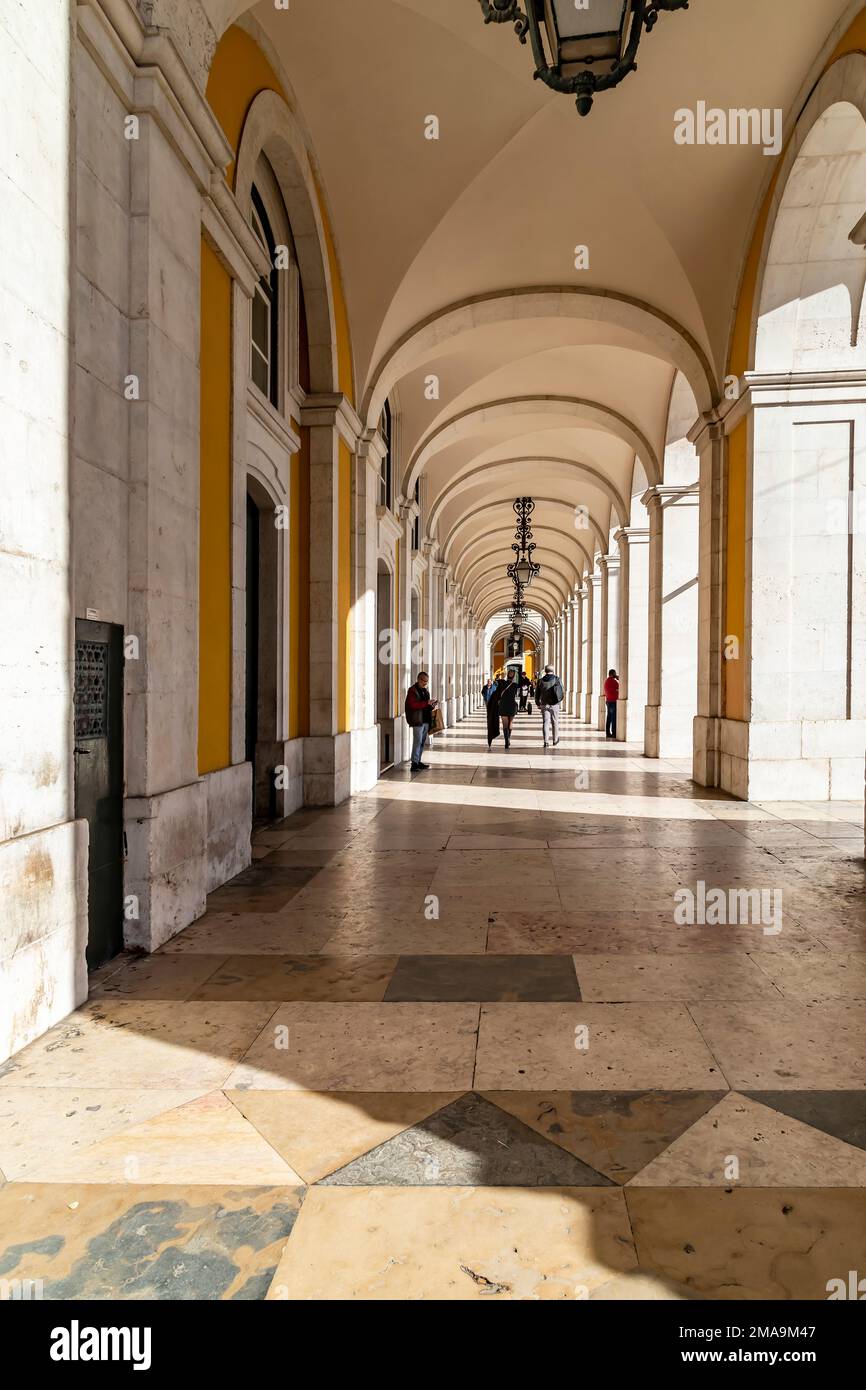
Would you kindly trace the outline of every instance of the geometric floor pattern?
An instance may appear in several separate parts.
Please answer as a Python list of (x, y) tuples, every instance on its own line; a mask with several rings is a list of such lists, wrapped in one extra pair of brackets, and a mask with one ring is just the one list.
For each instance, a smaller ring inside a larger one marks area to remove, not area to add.
[[(826, 1299), (828, 1281), (863, 1267), (866, 1232), (866, 942), (862, 808), (850, 803), (748, 805), (693, 786), (686, 764), (656, 762), (567, 719), (558, 749), (542, 751), (538, 716), (520, 716), (511, 751), (487, 749), (480, 715), (435, 740), (424, 775), (397, 769), (341, 807), (304, 811), (255, 832), (253, 866), (210, 896), (207, 914), (152, 957), (121, 956), (92, 976), (89, 1002), (0, 1070), (0, 1280), (41, 1279), (44, 1298), (145, 1299)], [(704, 903), (703, 921), (682, 920), (682, 902)], [(724, 910), (706, 912), (714, 887)]]

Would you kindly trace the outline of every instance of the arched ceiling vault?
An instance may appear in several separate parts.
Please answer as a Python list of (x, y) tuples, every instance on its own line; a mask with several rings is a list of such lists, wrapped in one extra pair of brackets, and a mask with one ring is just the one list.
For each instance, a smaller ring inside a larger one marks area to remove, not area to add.
[[(454, 524), (449, 532), (439, 544), (443, 558), (447, 562), (461, 532), (467, 526), (493, 510), (506, 508), (511, 512), (511, 504), (506, 498), (484, 503), (463, 515), (459, 521)], [(591, 515), (586, 518), (588, 525), (587, 530), (595, 539), (597, 546), (604, 554), (607, 550), (608, 536)], [(536, 505), (543, 504), (562, 510), (574, 521), (574, 509), (558, 498), (540, 497), (533, 494)]]
[(654, 484), (661, 481), (662, 473), (657, 453), (645, 435), (620, 413), (600, 404), (575, 397), (545, 396), (541, 397), (516, 397), (509, 400), (495, 401), (463, 411), (438, 425), (419, 443), (409, 461), (403, 480), (403, 495), (411, 496), (417, 479), (434, 456), (449, 443), (473, 433), (478, 424), (503, 417), (540, 416), (547, 414), (569, 417), (591, 424), (621, 440), (640, 458), (648, 479)]
[(630, 509), (621, 493), (601, 470), (579, 460), (553, 457), (523, 456), (480, 465), (456, 478), (444, 488), (432, 502), (428, 499), (429, 513), (428, 526), (432, 533), (447, 505), (463, 492), (488, 480), (495, 481), (497, 475), (507, 468), (516, 468), (524, 472), (527, 480), (550, 475), (545, 471), (548, 467), (565, 469), (567, 473), (573, 472), (575, 484), (575, 506), (580, 502), (579, 480), (589, 479), (604, 492), (612, 504), (620, 524), (624, 526), (629, 525)]

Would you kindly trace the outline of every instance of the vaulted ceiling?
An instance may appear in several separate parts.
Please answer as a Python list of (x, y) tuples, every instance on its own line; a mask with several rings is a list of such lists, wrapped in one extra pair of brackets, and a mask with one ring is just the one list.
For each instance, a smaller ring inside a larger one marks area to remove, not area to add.
[[(404, 492), (422, 475), (431, 531), (482, 622), (509, 598), (501, 572), (510, 555), (511, 502), (520, 492), (535, 496), (538, 557), (546, 566), (538, 607), (551, 616), (615, 526), (627, 523), (637, 457), (640, 484), (661, 479), (673, 382), (697, 411), (711, 406), (724, 376), (731, 317), (754, 214), (773, 165), (758, 147), (677, 145), (674, 112), (703, 100), (711, 106), (782, 108), (786, 132), (793, 125), (834, 29), (853, 9), (849, 0), (693, 0), (687, 11), (663, 16), (641, 47), (638, 69), (581, 120), (571, 100), (532, 80), (531, 56), (507, 26), (485, 26), (477, 0), (293, 0), (285, 11), (266, 0), (252, 10), (282, 66), (308, 130), (330, 207), (348, 302), (359, 406), (373, 419), (387, 393), (400, 409)], [(218, 31), (246, 7), (235, 0), (205, 0)], [(575, 247), (588, 247), (589, 269), (575, 268)], [(439, 139), (424, 139), (428, 116), (438, 117)]]

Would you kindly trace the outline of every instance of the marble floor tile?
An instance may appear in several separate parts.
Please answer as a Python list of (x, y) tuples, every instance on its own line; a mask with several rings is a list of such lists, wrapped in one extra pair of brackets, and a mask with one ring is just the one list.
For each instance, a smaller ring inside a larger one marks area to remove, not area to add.
[(739, 1186), (769, 1188), (789, 1187), (866, 1188), (866, 1155), (863, 1151), (744, 1096), (732, 1091), (632, 1179), (628, 1186), (723, 1187)]
[(400, 957), (384, 995), (387, 1002), (420, 1001), (500, 1001), (515, 1000), (557, 1002), (581, 999), (572, 961), (568, 956), (541, 956), (441, 955)]
[(254, 955), (295, 953), (300, 954), (318, 953), (345, 917), (344, 912), (332, 913), (320, 911), (312, 913), (268, 914), (263, 917), (252, 914), (208, 914), (161, 947), (161, 953), (219, 955), (224, 959), (242, 952)]
[(690, 1005), (690, 1012), (734, 1090), (780, 1090), (866, 1089), (866, 1001), (831, 999), (819, 1003), (799, 1002), (793, 1009), (790, 1000), (754, 1001), (747, 1004), (706, 1002)]
[(61, 1158), (48, 1155), (28, 1168), (27, 1181), (45, 1182), (120, 1183), (193, 1185), (302, 1186), (303, 1181), (221, 1091), (215, 1091), (144, 1121)]
[(862, 1253), (866, 1245), (866, 1204), (857, 1190), (713, 1188), (661, 1189), (630, 1186), (624, 1190), (641, 1270), (689, 1289), (702, 1298), (714, 1300), (827, 1300), (828, 1282), (862, 1266)]
[(830, 952), (823, 954), (812, 952), (801, 956), (797, 954), (766, 956), (760, 958), (760, 968), (785, 997), (805, 1001), (831, 998), (866, 999), (866, 951), (837, 955)]
[(214, 954), (175, 952), (161, 952), (155, 954), (128, 958), (118, 971), (111, 974), (96, 988), (91, 987), (89, 994), (91, 1000), (112, 998), (150, 1000), (186, 1000), (229, 959), (223, 954)]
[(382, 1144), (458, 1098), (458, 1092), (373, 1093), (244, 1090), (227, 1093), (237, 1108), (256, 1128), (274, 1149), (308, 1183), (314, 1183)]
[(0, 1067), (0, 1093), (7, 1087), (65, 1087), (102, 1089), (137, 1088), (167, 1090), (199, 1087), (209, 1090), (223, 1085), (230, 1072), (258, 1036), (277, 1007), (276, 1003), (187, 1003), (180, 1009), (175, 1002), (108, 1001), (88, 1003)]
[(529, 1091), (485, 1092), (485, 1097), (617, 1183), (625, 1183), (661, 1153), (688, 1128), (719, 1101), (721, 1091), (604, 1091), (535, 1092)]
[(744, 953), (713, 954), (705, 953), (666, 955), (660, 953), (627, 955), (623, 953), (609, 956), (594, 954), (575, 956), (574, 961), (582, 997), (585, 1001), (630, 1002), (713, 1000), (743, 1000), (778, 997), (771, 971), (765, 975), (752, 958)]
[(591, 1188), (563, 1189), (318, 1186), (310, 1190), (273, 1282), (270, 1299), (311, 1300), (564, 1300), (593, 1298), (612, 1286), (626, 1289), (637, 1268), (621, 1190)]
[(166, 1111), (172, 1111), (202, 1095), (202, 1089), (169, 1090), (120, 1088), (19, 1087), (8, 1084), (0, 1087), (0, 1166), (10, 1180), (20, 1178), (48, 1158), (61, 1163), (72, 1160), (91, 1145), (126, 1130)]
[(469, 1092), (323, 1179), (325, 1185), (352, 1186), (396, 1186), (573, 1187), (612, 1186), (612, 1181), (491, 1102)]
[(397, 956), (278, 956), (271, 954), (262, 956), (242, 955), (228, 958), (191, 997), (199, 1001), (253, 1001), (260, 1000), (345, 1002), (349, 1001), (376, 1002), (382, 999), (397, 962)]
[(727, 1089), (728, 1083), (685, 1006), (676, 1004), (517, 1004), (483, 1004), (481, 1012), (475, 1080), (477, 1090), (634, 1090), (655, 1089), (676, 1090)]
[(462, 1090), (471, 1088), (479, 1006), (471, 1004), (297, 1004), (282, 1005), (225, 1083), (226, 1089), (288, 1089), (337, 1091)]
[(439, 919), (426, 919), (423, 914), (394, 923), (377, 921), (363, 922), (353, 920), (345, 922), (330, 935), (323, 948), (326, 954), (335, 956), (404, 955), (473, 955), (485, 952), (488, 932), (488, 914), (486, 909), (468, 914), (450, 912), (442, 907)]
[(45, 1300), (260, 1300), (266, 1297), (303, 1201), (303, 1190), (296, 1187), (155, 1186), (65, 1183), (46, 1184), (13, 1183), (0, 1190), (0, 1267), (8, 1279), (42, 1279)]
[(866, 1150), (866, 1089), (849, 1091), (836, 1089), (823, 1091), (754, 1091), (749, 1096), (762, 1104), (802, 1122), (850, 1145)]
[(788, 925), (777, 936), (765, 935), (760, 927), (679, 926), (661, 913), (611, 913), (600, 911), (564, 911), (560, 913), (492, 912), (488, 937), (488, 950), (497, 953), (527, 954), (532, 953), (626, 955), (656, 954), (669, 955), (783, 952), (793, 951), (826, 953), (827, 948), (811, 933), (802, 928)]

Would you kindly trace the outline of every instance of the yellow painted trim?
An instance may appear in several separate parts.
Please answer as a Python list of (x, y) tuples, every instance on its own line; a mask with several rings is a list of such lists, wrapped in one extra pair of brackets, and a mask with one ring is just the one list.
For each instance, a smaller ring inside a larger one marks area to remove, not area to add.
[(232, 632), (231, 592), (232, 460), (231, 417), (232, 379), (232, 281), (210, 244), (202, 237), (201, 250), (200, 451), (199, 647), (199, 701), (198, 764), (200, 775), (227, 767), (231, 762), (231, 670)]
[[(305, 736), (309, 730), (309, 434), (301, 429), (302, 451), (293, 463), (290, 490), (290, 640), (289, 709), (289, 737)], [(273, 68), (252, 37), (234, 25), (222, 36), (214, 57), (206, 91), (207, 101), (236, 154), (249, 108), (259, 92), (270, 89), (287, 101), (286, 94)], [(338, 727), (342, 733), (351, 726), (351, 530), (352, 460), (348, 448), (340, 441), (338, 471), (338, 612), (343, 638), (338, 647)], [(226, 638), (217, 634), (208, 664), (202, 659), (200, 690), (200, 728), (208, 730), (210, 757), (223, 757), (214, 728), (222, 729), (226, 704), (229, 711), (225, 761), (213, 764), (224, 767), (230, 760), (231, 630)], [(316, 192), (322, 220), (331, 281), (340, 389), (354, 405), (355, 395), (351, 341), (343, 283), (323, 192), (317, 183)], [(203, 506), (201, 525), (201, 593), (214, 593), (213, 607), (231, 606), (231, 565), (230, 522), (227, 539), (221, 525), (213, 530), (213, 507)], [(215, 420), (223, 418), (223, 402), (209, 397)], [(236, 169), (234, 160), (226, 171), (227, 182), (233, 187)], [(201, 339), (211, 341), (224, 330), (218, 325)], [(231, 377), (229, 372), (226, 405), (231, 402)], [(203, 433), (203, 481), (206, 476)], [(206, 664), (211, 674), (204, 679)]]

